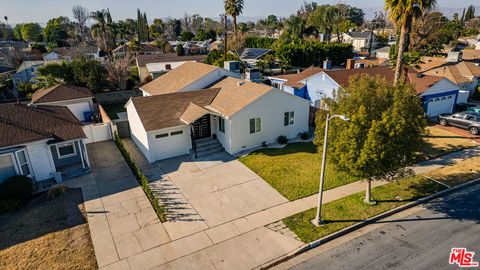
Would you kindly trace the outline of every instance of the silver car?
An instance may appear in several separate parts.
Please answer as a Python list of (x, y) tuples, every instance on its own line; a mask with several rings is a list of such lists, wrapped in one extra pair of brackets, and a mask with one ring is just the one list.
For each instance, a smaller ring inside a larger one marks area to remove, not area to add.
[(473, 135), (479, 135), (480, 131), (480, 114), (474, 113), (457, 113), (452, 115), (446, 116), (439, 116), (439, 121), (440, 125), (445, 126), (449, 125), (453, 126), (467, 130)]

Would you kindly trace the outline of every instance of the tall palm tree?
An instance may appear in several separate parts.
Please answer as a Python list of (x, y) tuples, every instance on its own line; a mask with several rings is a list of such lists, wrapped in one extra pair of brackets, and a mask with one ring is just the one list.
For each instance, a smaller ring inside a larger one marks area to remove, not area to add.
[(237, 33), (237, 16), (238, 16), (242, 13), (244, 5), (244, 0), (224, 0), (224, 6), (226, 14), (232, 16), (234, 25), (234, 34), (236, 37)]
[(398, 28), (400, 28), (400, 37), (397, 44), (397, 58), (395, 68), (395, 72), (394, 81), (395, 85), (399, 83), (402, 72), (402, 67), (404, 63), (404, 55), (407, 50), (409, 37), (414, 19), (420, 17), (424, 11), (431, 9), (436, 5), (437, 1), (435, 0), (385, 0), (385, 10), (389, 12), (388, 16), (392, 21), (396, 23)]
[(108, 48), (108, 35), (107, 30), (108, 32), (107, 17), (106, 10), (102, 10), (98, 11), (95, 11), (91, 13), (91, 17), (95, 22), (91, 27), (92, 34), (95, 39), (102, 43), (103, 47), (102, 49), (107, 50)]

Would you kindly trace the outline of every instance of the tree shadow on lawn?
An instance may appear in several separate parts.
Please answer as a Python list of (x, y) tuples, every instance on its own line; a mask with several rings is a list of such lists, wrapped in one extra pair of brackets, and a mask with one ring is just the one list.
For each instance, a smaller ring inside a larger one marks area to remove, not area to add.
[(255, 155), (262, 154), (268, 156), (279, 156), (300, 153), (317, 154), (318, 152), (316, 146), (312, 143), (314, 142), (296, 142), (298, 143), (294, 143), (288, 144), (282, 148), (267, 148), (256, 150), (250, 153), (249, 156), (251, 155)]
[(66, 190), (68, 192), (50, 200), (46, 193), (39, 194), (33, 198), (27, 206), (16, 211), (5, 213), (0, 216), (0, 249), (5, 249), (12, 246), (38, 238), (51, 233), (75, 227), (87, 223), (85, 214), (84, 213), (82, 192), (80, 188), (74, 188)]

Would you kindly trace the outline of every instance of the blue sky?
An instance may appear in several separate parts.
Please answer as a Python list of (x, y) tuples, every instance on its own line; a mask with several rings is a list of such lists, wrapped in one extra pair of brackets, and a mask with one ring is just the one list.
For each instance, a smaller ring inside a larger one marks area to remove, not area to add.
[[(78, 4), (84, 6), (91, 10), (106, 8), (110, 9), (115, 20), (122, 19), (129, 17), (136, 17), (136, 9), (139, 8), (146, 11), (149, 19), (169, 17), (181, 17), (184, 13), (193, 14), (197, 13), (204, 17), (215, 17), (222, 12), (223, 4), (223, 0), (0, 0), (0, 18), (8, 15), (10, 23), (16, 23), (33, 21), (40, 22), (46, 22), (50, 18), (62, 15), (65, 16), (71, 16), (71, 6)], [(295, 12), (301, 5), (304, 0), (245, 0), (245, 7), (243, 15), (250, 17), (258, 17), (265, 16), (269, 14), (275, 14), (279, 16), (287, 16)], [(332, 4), (340, 2), (364, 8), (370, 8), (375, 7), (379, 9), (383, 7), (384, 0), (353, 0), (331, 1), (321, 0), (316, 2), (323, 4), (327, 3)], [(479, 4), (479, 0), (438, 0), (440, 7), (457, 8), (466, 6), (470, 4)]]

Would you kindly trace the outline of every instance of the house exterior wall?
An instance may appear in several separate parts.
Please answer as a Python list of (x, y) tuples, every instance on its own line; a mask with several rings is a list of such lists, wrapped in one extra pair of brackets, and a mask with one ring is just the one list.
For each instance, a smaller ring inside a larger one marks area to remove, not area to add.
[(130, 100), (126, 105), (127, 115), (129, 123), (130, 129), (130, 134), (133, 141), (144, 155), (149, 162), (153, 162), (153, 158), (150, 154), (149, 141), (148, 135), (140, 119), (133, 103)]
[[(220, 142), (227, 152), (231, 153), (231, 119), (228, 119), (223, 117), (217, 116), (215, 117), (211, 117), (213, 118), (212, 125), (213, 123), (213, 128), (212, 130), (217, 136), (218, 141)], [(221, 132), (219, 129), (219, 124), (220, 118), (224, 118), (225, 127), (225, 132)]]
[(198, 80), (183, 88), (181, 91), (188, 91), (202, 89), (207, 86), (218, 80), (224, 76), (239, 78), (241, 77), (241, 74), (234, 73), (223, 69), (219, 68), (215, 70), (204, 76)]
[[(173, 70), (186, 63), (187, 62), (196, 62), (194, 61), (174, 61), (172, 62), (165, 62), (151, 63), (146, 65), (146, 67), (149, 73), (150, 73), (153, 78), (155, 72), (155, 74), (156, 74), (164, 72), (169, 72), (167, 71)], [(167, 69), (166, 66), (169, 65), (172, 67), (169, 69)]]
[(324, 72), (319, 73), (314, 75), (305, 80), (304, 82), (307, 86), (307, 90), (311, 103), (311, 105), (318, 108), (320, 103), (319, 101), (325, 98), (333, 98), (335, 93), (341, 86), (332, 79)]
[(39, 104), (43, 105), (62, 106), (66, 106), (75, 116), (79, 121), (85, 121), (85, 118), (83, 113), (88, 111), (92, 111), (93, 107), (93, 103), (92, 98), (89, 98), (85, 99), (70, 100), (42, 103), (36, 103)]
[[(299, 133), (308, 131), (309, 103), (308, 101), (281, 91), (282, 90), (273, 90), (268, 93), (245, 108), (232, 116), (230, 123), (230, 133), (231, 147), (228, 152), (232, 154), (245, 150), (261, 146), (263, 142), (274, 143), (279, 135), (287, 136), (289, 139), (296, 138)], [(250, 134), (249, 120), (252, 118), (261, 118), (261, 132)], [(295, 121), (294, 125), (288, 126), (284, 126), (284, 112), (295, 111)]]
[[(74, 164), (81, 163), (82, 161), (80, 152), (81, 150), (79, 145), (79, 141), (73, 141), (76, 153), (74, 156), (63, 158), (59, 158), (57, 151), (56, 145), (51, 145), (50, 148), (54, 164), (57, 169), (63, 167)], [(69, 143), (67, 142), (61, 142), (64, 143)]]

